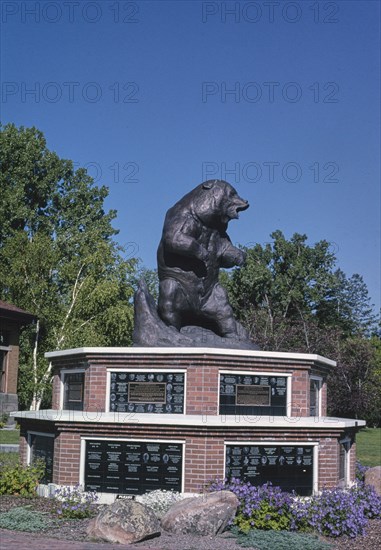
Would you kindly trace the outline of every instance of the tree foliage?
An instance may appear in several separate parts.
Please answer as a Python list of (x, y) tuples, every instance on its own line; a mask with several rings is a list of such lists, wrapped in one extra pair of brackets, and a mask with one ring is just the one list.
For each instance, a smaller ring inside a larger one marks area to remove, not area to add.
[(50, 381), (49, 366), (43, 355), (46, 351), (79, 346), (102, 345), (127, 345), (131, 343), (133, 317), (131, 277), (136, 276), (136, 260), (123, 258), (123, 250), (114, 240), (117, 231), (111, 226), (117, 212), (104, 210), (104, 201), (108, 194), (107, 187), (96, 187), (91, 177), (82, 169), (74, 170), (72, 161), (61, 159), (47, 148), (43, 134), (34, 128), (16, 128), (13, 124), (1, 128), (1, 164), (0, 183), (2, 191), (2, 200), (0, 204), (0, 298), (36, 314), (38, 322), (24, 331), (21, 342), (20, 379), (20, 398), (22, 405), (38, 407)]
[[(117, 212), (103, 209), (109, 190), (103, 186), (97, 187), (84, 169), (74, 170), (72, 161), (63, 159), (48, 149), (43, 134), (36, 129), (9, 125), (0, 128), (1, 161), (0, 166), (0, 183), (2, 195), (0, 206), (0, 298), (36, 314), (38, 321), (23, 331), (21, 341), (19, 398), (23, 407), (39, 408), (43, 399), (48, 404), (51, 373), (43, 352), (58, 349), (87, 346), (130, 345), (133, 320), (132, 294), (139, 276), (144, 275), (153, 293), (157, 295), (157, 278), (153, 271), (139, 269), (136, 259), (123, 257), (125, 253), (115, 240), (117, 233), (112, 224)], [(348, 277), (336, 265), (336, 259), (328, 241), (322, 240), (310, 247), (306, 235), (294, 234), (288, 241), (280, 230), (271, 234), (272, 243), (246, 248), (247, 260), (245, 265), (221, 276), (222, 283), (226, 286), (236, 315), (249, 331), (253, 339), (265, 350), (317, 353), (335, 359), (339, 366), (332, 372), (329, 388), (330, 413), (343, 416), (362, 417), (374, 425), (380, 424), (381, 366), (380, 338), (375, 328), (375, 318), (366, 285), (359, 274)]]
[(368, 339), (358, 336), (342, 339), (339, 343), (337, 357), (337, 367), (331, 374), (328, 380), (328, 391), (329, 407), (337, 416), (364, 419), (372, 426), (377, 426), (381, 424), (381, 379), (379, 375), (379, 358), (377, 358), (377, 349), (379, 345), (379, 339), (375, 337)]
[(307, 235), (294, 234), (288, 241), (280, 230), (271, 234), (272, 242), (263, 246), (258, 244), (251, 248), (245, 248), (247, 255), (246, 264), (230, 273), (223, 272), (220, 280), (228, 289), (230, 300), (237, 316), (249, 331), (254, 341), (264, 350), (316, 353), (327, 356), (337, 361), (337, 367), (331, 375), (329, 386), (330, 414), (367, 419), (372, 425), (381, 423), (380, 406), (381, 385), (379, 339), (376, 335), (375, 317), (366, 285), (360, 275), (356, 274), (348, 278), (341, 269), (335, 269), (336, 259), (327, 241), (323, 240), (311, 246), (307, 244)]

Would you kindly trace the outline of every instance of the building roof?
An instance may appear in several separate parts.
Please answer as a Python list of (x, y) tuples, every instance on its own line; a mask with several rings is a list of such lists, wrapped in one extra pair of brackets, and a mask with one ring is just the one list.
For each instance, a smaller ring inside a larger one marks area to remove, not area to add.
[(20, 308), (19, 308), (13, 304), (8, 303), (0, 300), (0, 319), (9, 319), (20, 323), (21, 324), (27, 324), (31, 323), (37, 319), (35, 315)]

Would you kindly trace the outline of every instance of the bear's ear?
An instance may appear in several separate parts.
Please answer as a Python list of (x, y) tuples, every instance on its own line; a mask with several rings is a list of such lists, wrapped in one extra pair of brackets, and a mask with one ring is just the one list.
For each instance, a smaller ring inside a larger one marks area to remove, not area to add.
[(210, 189), (219, 181), (217, 180), (209, 180), (207, 181), (202, 183), (202, 187), (205, 189)]

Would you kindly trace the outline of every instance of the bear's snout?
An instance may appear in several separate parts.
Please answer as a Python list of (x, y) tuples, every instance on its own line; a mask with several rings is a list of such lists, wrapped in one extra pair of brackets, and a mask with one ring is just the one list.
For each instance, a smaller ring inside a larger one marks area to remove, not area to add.
[(240, 198), (241, 197), (238, 197), (239, 201), (236, 207), (237, 212), (245, 211), (245, 210), (249, 208), (249, 206), (250, 206), (248, 201)]
[(249, 208), (249, 203), (247, 200), (243, 199), (237, 195), (233, 199), (228, 209), (228, 214), (230, 219), (238, 218), (238, 216), (239, 212), (244, 211)]

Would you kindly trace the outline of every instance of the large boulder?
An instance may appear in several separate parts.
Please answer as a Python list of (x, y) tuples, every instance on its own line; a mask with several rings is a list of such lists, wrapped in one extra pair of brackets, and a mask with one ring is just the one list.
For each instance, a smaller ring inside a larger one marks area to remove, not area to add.
[(88, 536), (95, 539), (100, 539), (114, 543), (129, 544), (141, 541), (145, 539), (160, 535), (160, 524), (153, 510), (134, 500), (116, 500), (113, 504), (104, 507), (100, 512), (96, 518), (91, 521), (87, 529)]
[(230, 522), (235, 516), (239, 502), (235, 494), (229, 491), (218, 491), (198, 497), (185, 499), (173, 505), (161, 520), (161, 525), (163, 529), (172, 533), (181, 534), (216, 535), (222, 533)]
[(368, 485), (373, 486), (377, 494), (381, 496), (381, 466), (374, 466), (376, 467), (369, 468), (365, 473), (365, 484)]

